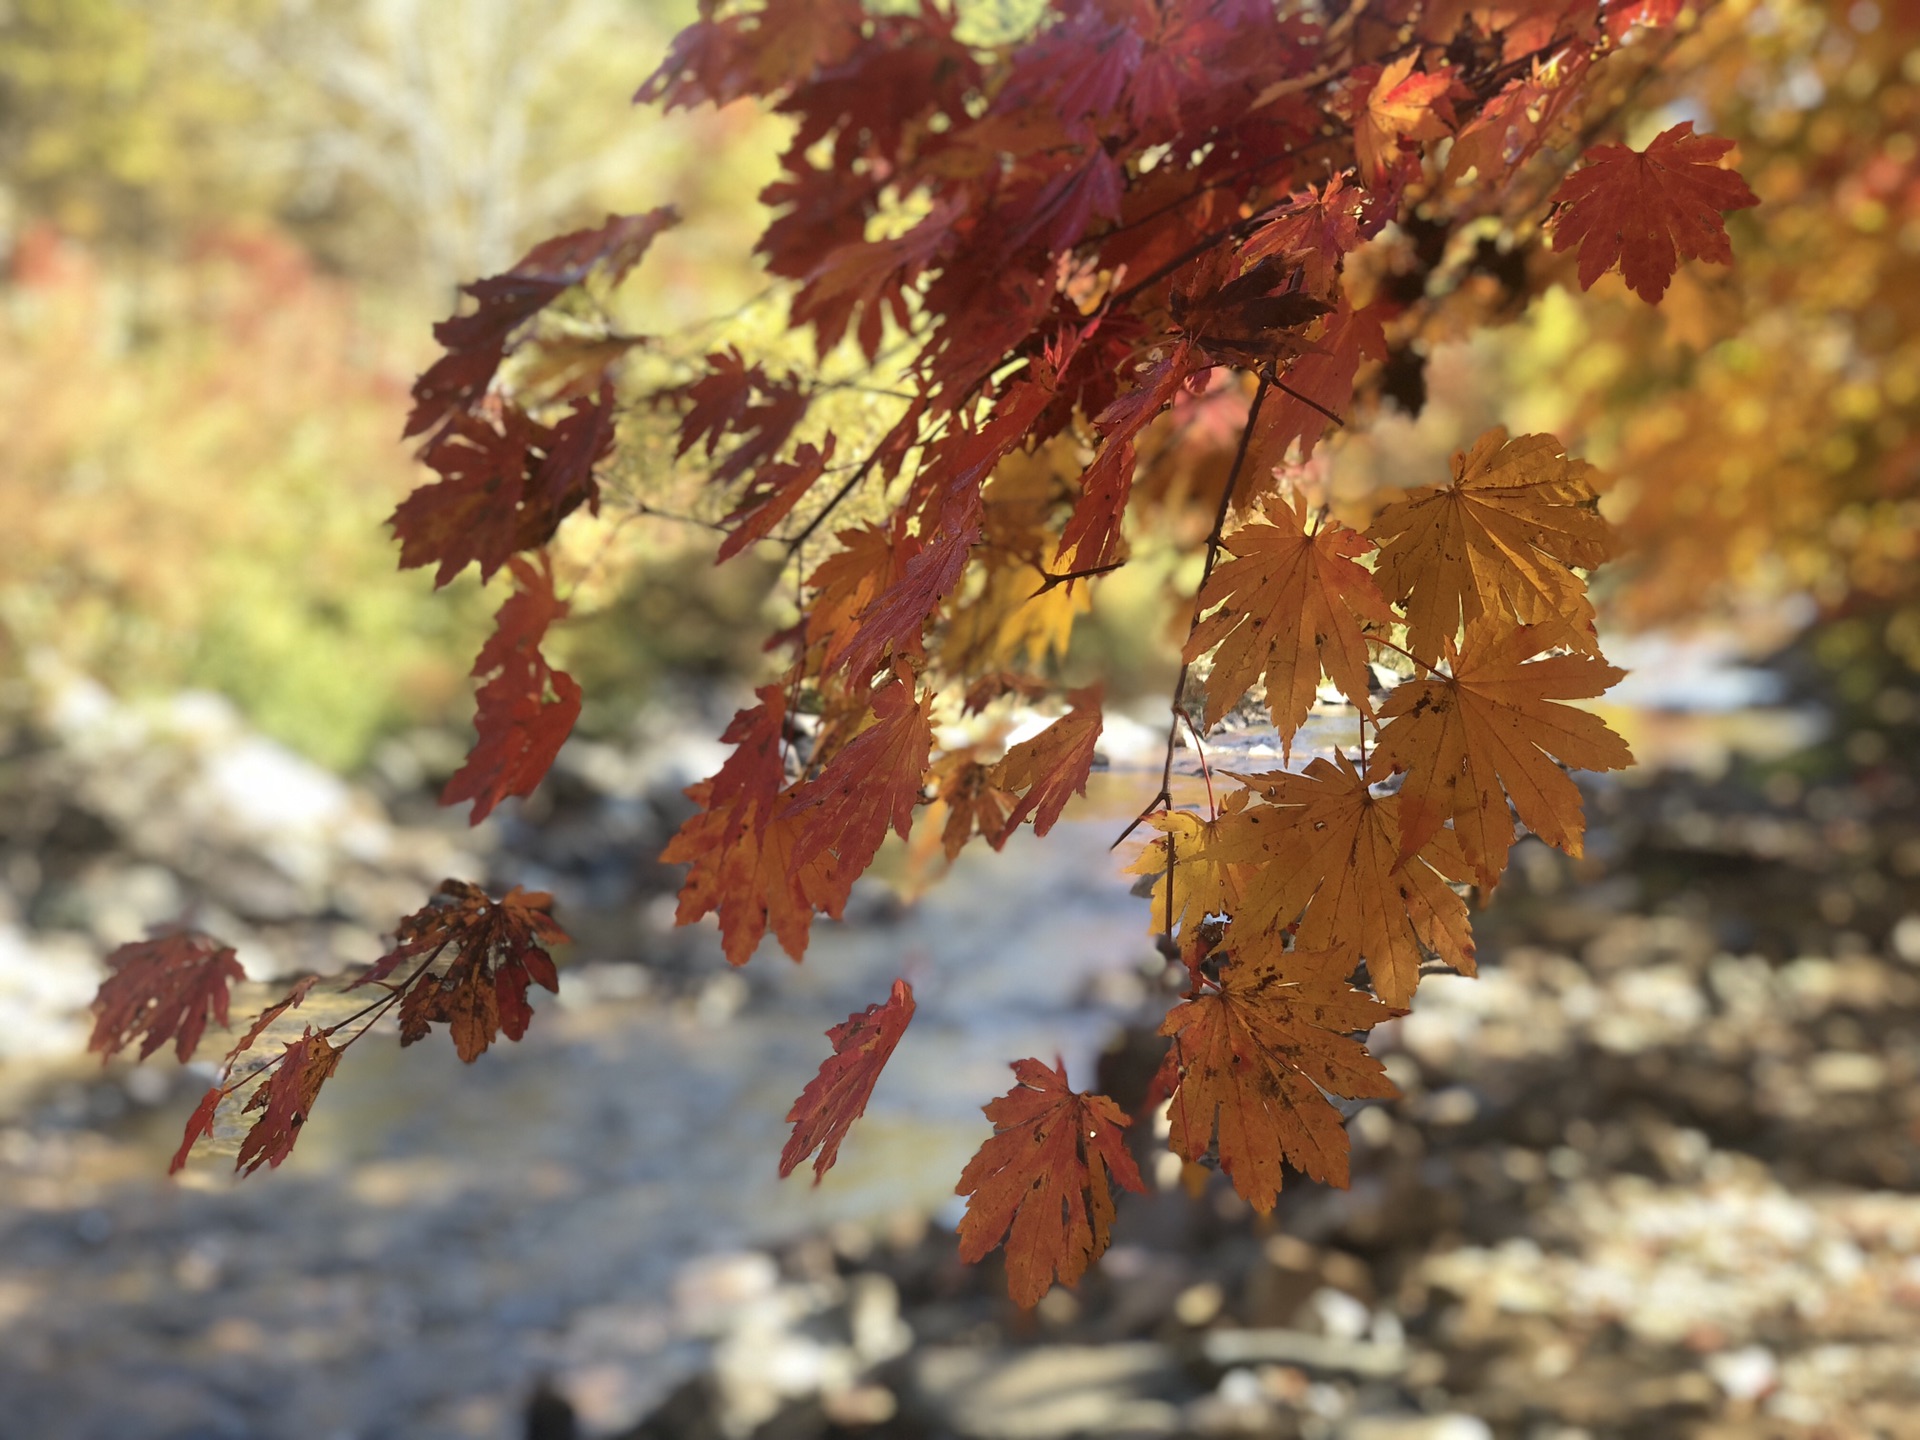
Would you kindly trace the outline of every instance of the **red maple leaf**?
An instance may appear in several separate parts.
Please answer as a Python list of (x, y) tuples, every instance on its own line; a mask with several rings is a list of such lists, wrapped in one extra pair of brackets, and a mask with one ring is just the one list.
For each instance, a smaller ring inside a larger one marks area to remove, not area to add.
[(917, 699), (911, 673), (901, 666), (895, 678), (875, 689), (870, 700), (874, 721), (835, 755), (818, 778), (797, 788), (785, 802), (781, 816), (800, 822), (794, 857), (802, 866), (832, 855), (832, 882), (818, 900), (829, 913), (838, 916), (854, 878), (869, 867), (890, 826), (905, 839), (927, 773), (932, 742), (931, 693)]
[(830, 855), (808, 864), (795, 862), (796, 837), (804, 820), (780, 813), (785, 779), (786, 696), (782, 686), (770, 685), (757, 690), (758, 705), (738, 711), (721, 738), (737, 748), (716, 775), (685, 790), (700, 809), (687, 819), (660, 855), (663, 862), (691, 866), (679, 894), (676, 923), (686, 925), (717, 911), (725, 954), (733, 965), (746, 964), (770, 925), (783, 948), (796, 961), (805, 954), (814, 908), (811, 893), (826, 890)]
[[(264, 1112), (243, 1138), (235, 1161), (235, 1169), (251, 1174), (264, 1164), (275, 1169), (289, 1156), (325, 1082), (334, 1074), (344, 1047), (332, 1047), (325, 1033), (307, 1029), (299, 1040), (289, 1043), (270, 1079), (257, 1088), (242, 1112)], [(176, 1161), (176, 1170), (199, 1133), (211, 1134), (212, 1109), (207, 1100), (217, 1101), (218, 1090), (204, 1098), (189, 1124), (186, 1143)]]
[(1378, 305), (1358, 310), (1343, 310), (1327, 318), (1323, 332), (1312, 350), (1298, 358), (1281, 377), (1284, 388), (1276, 388), (1265, 397), (1248, 448), (1249, 485), (1242, 503), (1250, 502), (1271, 485), (1271, 470), (1288, 462), (1294, 442), (1299, 442), (1299, 461), (1308, 459), (1329, 427), (1344, 420), (1352, 405), (1355, 378), (1362, 358), (1384, 359), (1388, 351)]
[(779, 1172), (783, 1179), (815, 1152), (814, 1185), (835, 1162), (840, 1144), (865, 1109), (876, 1082), (916, 1010), (911, 987), (903, 978), (894, 980), (888, 1001), (871, 1005), (826, 1032), (834, 1051), (795, 1101), (786, 1118), (796, 1127), (781, 1154)]
[(228, 1024), (230, 985), (247, 977), (232, 948), (212, 937), (196, 931), (183, 931), (117, 947), (104, 962), (113, 973), (100, 984), (91, 1006), (96, 1021), (87, 1048), (101, 1053), (103, 1062), (144, 1034), (138, 1058), (144, 1061), (172, 1039), (180, 1063), (191, 1058), (211, 1017), (224, 1027)]
[(533, 421), (515, 407), (502, 407), (498, 416), (454, 414), (423, 449), (420, 459), (444, 478), (414, 490), (388, 519), (401, 543), (401, 568), (438, 564), (435, 586), (445, 586), (470, 563), (478, 564), (483, 584), (515, 553), (545, 545), (568, 515), (583, 503), (598, 511), (598, 487), (593, 468), (614, 448), (612, 386), (603, 384), (594, 398), (576, 401), (570, 413), (550, 427)]
[(477, 677), (492, 676), (478, 689), (476, 719), (477, 740), (464, 765), (448, 782), (439, 800), (442, 805), (473, 801), (470, 823), (477, 825), (507, 796), (530, 794), (546, 774), (578, 717), (582, 692), (572, 677), (548, 664), (539, 647), (550, 624), (566, 615), (569, 607), (555, 596), (551, 563), (543, 551), (539, 568), (516, 555), (508, 564), (519, 587), (497, 613), (495, 630), (478, 655), (472, 673)]
[(1016, 1304), (1029, 1309), (1043, 1298), (1055, 1279), (1073, 1285), (1107, 1246), (1115, 1210), (1108, 1177), (1135, 1193), (1146, 1190), (1120, 1130), (1131, 1121), (1107, 1096), (1072, 1092), (1062, 1063), (1051, 1069), (1033, 1058), (1012, 1062), (1018, 1084), (983, 1108), (995, 1131), (964, 1169), (955, 1192), (970, 1197), (958, 1231), (960, 1259), (975, 1264), (1005, 1239), (1009, 1292)]
[(1061, 554), (1071, 553), (1074, 569), (1097, 570), (1121, 558), (1121, 523), (1132, 488), (1136, 441), (1141, 431), (1169, 404), (1192, 374), (1206, 364), (1204, 355), (1183, 339), (1146, 370), (1135, 388), (1112, 403), (1095, 419), (1103, 434), (1101, 449), (1082, 477), (1082, 495), (1060, 537)]
[(1568, 176), (1550, 198), (1558, 206), (1553, 241), (1557, 253), (1579, 246), (1579, 279), (1584, 290), (1617, 263), (1627, 286), (1649, 303), (1658, 304), (1682, 257), (1732, 264), (1731, 244), (1720, 215), (1760, 203), (1738, 172), (1718, 165), (1735, 144), (1726, 138), (1694, 134), (1689, 120), (1667, 130), (1638, 154), (1624, 145), (1597, 145), (1584, 153), (1585, 166)]
[(457, 411), (469, 410), (484, 396), (504, 358), (514, 332), (567, 289), (582, 282), (597, 265), (615, 282), (639, 263), (655, 236), (679, 222), (673, 207), (660, 207), (641, 215), (610, 216), (602, 226), (557, 237), (532, 248), (512, 269), (462, 287), (478, 304), (474, 312), (437, 323), (433, 335), (447, 353), (419, 377), (413, 389), (414, 405), (404, 433), (408, 437), (426, 432)]

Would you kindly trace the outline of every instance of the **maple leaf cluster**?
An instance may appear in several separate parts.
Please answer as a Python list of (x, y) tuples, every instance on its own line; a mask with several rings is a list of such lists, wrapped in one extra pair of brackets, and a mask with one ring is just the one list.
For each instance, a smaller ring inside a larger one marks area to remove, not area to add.
[[(515, 888), (497, 901), (469, 882), (448, 879), (425, 907), (399, 921), (392, 949), (339, 987), (344, 994), (372, 985), (378, 996), (339, 1020), (303, 1032), (265, 1060), (251, 1054), (256, 1042), (312, 995), (321, 977), (301, 975), (281, 997), (263, 1008), (223, 1059), (219, 1074), (191, 1115), (170, 1169), (180, 1171), (200, 1141), (214, 1137), (222, 1109), (241, 1117), (259, 1112), (240, 1139), (234, 1165), (245, 1173), (283, 1164), (344, 1052), (389, 1013), (397, 1013), (402, 1046), (425, 1037), (435, 1022), (447, 1024), (456, 1051), (465, 1062), (477, 1059), (501, 1032), (514, 1041), (524, 1036), (533, 1014), (526, 995), (530, 984), (557, 991), (558, 977), (547, 946), (567, 939), (551, 916), (551, 896)], [(177, 929), (119, 947), (106, 958), (110, 973), (92, 1004), (96, 1022), (88, 1047), (107, 1060), (142, 1036), (138, 1059), (146, 1059), (171, 1041), (182, 1065), (193, 1058), (210, 1019), (227, 1026), (233, 985), (248, 978), (233, 949), (198, 931)], [(401, 981), (388, 979), (405, 967)]]
[[(1493, 889), (1520, 828), (1578, 855), (1582, 805), (1565, 768), (1618, 769), (1632, 757), (1585, 701), (1620, 676), (1600, 655), (1584, 576), (1614, 552), (1591, 470), (1551, 436), (1489, 431), (1457, 458), (1446, 482), (1410, 488), (1368, 520), (1315, 502), (1301, 470), (1333, 430), (1360, 418), (1389, 363), (1444, 331), (1493, 322), (1574, 264), (1587, 286), (1611, 267), (1654, 302), (1682, 259), (1731, 260), (1722, 214), (1755, 203), (1716, 139), (1676, 126), (1642, 152), (1588, 142), (1616, 118), (1590, 101), (1657, 60), (1646, 33), (1676, 23), (1679, 0), (1545, 0), (1504, 8), (1406, 0), (1327, 8), (1261, 0), (1057, 0), (1026, 34), (984, 43), (938, 0), (879, 13), (854, 0), (706, 1), (637, 98), (674, 108), (755, 100), (792, 124), (757, 251), (814, 363), (786, 368), (727, 344), (643, 382), (627, 362), (664, 339), (580, 328), (676, 219), (666, 208), (554, 239), (466, 291), (472, 305), (435, 328), (444, 353), (419, 379), (407, 428), (436, 476), (393, 513), (403, 565), (509, 574), (514, 587), (478, 660), (477, 744), (442, 800), (473, 802), (473, 820), (537, 785), (579, 714), (580, 689), (542, 650), (566, 610), (549, 542), (601, 499), (598, 471), (641, 417), (670, 417), (677, 462), (701, 464), (723, 561), (756, 546), (782, 556), (801, 597), (799, 622), (774, 639), (772, 673), (722, 735), (733, 748), (662, 857), (687, 867), (677, 919), (716, 918), (727, 959), (744, 965), (768, 935), (799, 961), (817, 916), (837, 918), (889, 833), (908, 838), (923, 807), (943, 853), (1050, 829), (1086, 783), (1103, 725), (1103, 689), (1064, 683), (1061, 659), (1089, 591), (1155, 542), (1203, 554), (1167, 736), (1216, 723), (1249, 689), (1262, 691), (1286, 758), (1326, 683), (1353, 708), (1357, 749), (1234, 782), (1205, 816), (1175, 807), (1167, 781), (1145, 811), (1155, 927), (1188, 976), (1158, 1087), (1180, 1156), (1215, 1160), (1254, 1206), (1271, 1209), (1286, 1166), (1342, 1184), (1347, 1140), (1329, 1095), (1381, 1099), (1393, 1091), (1358, 1036), (1411, 1004), (1424, 968), (1474, 969), (1465, 888)], [(985, 1108), (995, 1132), (963, 1175), (962, 1253), (975, 1260), (1005, 1239), (1011, 1292), (1024, 1305), (1081, 1274), (1108, 1243), (1115, 1185), (1140, 1187), (1118, 1106), (1070, 1089), (1063, 1065), (1019, 1060), (1014, 1089)], [(406, 1040), (444, 1022), (464, 1058), (525, 1029), (527, 984), (553, 985), (545, 898), (447, 888), (368, 978), (419, 963), (390, 993)], [(794, 1104), (781, 1170), (830, 1167), (915, 1010), (905, 983), (830, 1033), (833, 1053)], [(309, 1109), (338, 1052), (317, 1033), (296, 1041), (260, 1105), (277, 1138)], [(1490, 226), (1521, 247), (1519, 294), (1490, 293), (1461, 258)], [(867, 436), (835, 418), (850, 372), (893, 406)], [(1012, 703), (1048, 708), (1058, 695), (1065, 713), (1009, 747)], [(985, 724), (988, 739), (952, 740), (964, 716)], [(1188, 682), (1205, 674), (1205, 706), (1190, 714)], [(855, 494), (866, 518), (830, 523)]]

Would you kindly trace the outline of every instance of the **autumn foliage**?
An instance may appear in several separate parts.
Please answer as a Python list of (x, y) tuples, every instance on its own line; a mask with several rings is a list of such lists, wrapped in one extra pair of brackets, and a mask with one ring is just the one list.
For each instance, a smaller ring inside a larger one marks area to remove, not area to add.
[[(931, 825), (945, 854), (1053, 827), (1097, 761), (1105, 691), (1067, 682), (1061, 658), (1087, 593), (1155, 543), (1196, 558), (1198, 585), (1173, 597), (1183, 641), (1159, 794), (1142, 798), (1150, 924), (1185, 977), (1159, 1082), (1178, 1156), (1219, 1166), (1255, 1208), (1271, 1210), (1287, 1169), (1344, 1184), (1347, 1136), (1332, 1101), (1393, 1094), (1363, 1035), (1414, 1004), (1424, 971), (1474, 971), (1467, 895), (1494, 890), (1520, 829), (1578, 856), (1584, 819), (1569, 769), (1617, 770), (1632, 756), (1585, 702), (1621, 675), (1601, 657), (1585, 577), (1615, 552), (1594, 470), (1550, 435), (1487, 434), (1372, 513), (1334, 513), (1307, 463), (1335, 429), (1358, 423), (1431, 325), (1463, 332), (1510, 317), (1569, 251), (1583, 287), (1610, 269), (1657, 303), (1682, 260), (1731, 261), (1722, 215), (1756, 203), (1719, 140), (1677, 125), (1640, 152), (1603, 139), (1668, 52), (1677, 0), (1543, 0), (1508, 7), (1402, 0), (1329, 8), (1264, 0), (1060, 0), (1024, 35), (983, 39), (940, 3), (870, 12), (856, 0), (707, 1), (638, 97), (670, 108), (754, 101), (792, 124), (758, 251), (810, 363), (717, 348), (658, 384), (630, 361), (653, 344), (571, 298), (647, 282), (643, 257), (676, 217), (665, 207), (544, 242), (509, 271), (470, 284), (405, 422), (434, 478), (394, 512), (402, 564), (512, 584), (478, 662), (478, 743), (442, 799), (472, 802), (474, 820), (539, 783), (580, 711), (580, 687), (542, 649), (570, 608), (554, 536), (602, 500), (601, 473), (641, 426), (667, 416), (680, 462), (702, 465), (722, 561), (753, 547), (779, 557), (802, 600), (758, 690), (721, 737), (734, 749), (663, 856), (686, 867), (678, 920), (716, 919), (727, 959), (746, 964), (767, 934), (799, 961), (817, 916), (838, 917), (887, 837)], [(464, 1060), (527, 1029), (529, 985), (555, 987), (547, 897), (447, 884), (364, 978), (380, 996), (353, 1025), (303, 1031), (254, 1080), (241, 1167), (280, 1164), (346, 1045), (392, 1009), (408, 1042), (443, 1024)], [(985, 1106), (995, 1132), (962, 1175), (964, 1257), (1006, 1245), (1010, 1292), (1024, 1306), (1081, 1275), (1108, 1243), (1117, 1187), (1140, 1189), (1127, 1116), (1110, 1098), (1073, 1091), (1063, 1066), (1020, 1059), (1014, 1090)], [(831, 1030), (831, 1054), (794, 1104), (781, 1170), (830, 1167), (914, 1012), (910, 988)], [(143, 951), (124, 955), (95, 1042), (190, 1049), (208, 1010), (225, 1019), (207, 956), (162, 966)], [(1251, 692), (1259, 696), (1288, 768), (1220, 776), (1206, 812), (1174, 804), (1175, 742), (1202, 738)], [(1301, 728), (1331, 685), (1353, 741), (1291, 768)], [(837, 424), (831, 397), (855, 383), (887, 397), (881, 420)], [(1061, 713), (1011, 748), (997, 740), (1016, 701)], [(1539, 261), (1531, 281), (1483, 253), (1494, 233)], [(218, 1107), (256, 1070), (211, 1091), (187, 1137), (212, 1133)]]

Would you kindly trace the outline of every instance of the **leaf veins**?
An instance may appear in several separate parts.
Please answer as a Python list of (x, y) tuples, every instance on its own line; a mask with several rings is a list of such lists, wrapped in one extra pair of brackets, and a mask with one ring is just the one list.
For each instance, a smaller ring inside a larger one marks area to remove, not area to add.
[(1539, 627), (1550, 643), (1597, 654), (1593, 607), (1572, 567), (1595, 568), (1614, 553), (1613, 530), (1595, 507), (1594, 466), (1569, 458), (1555, 436), (1541, 434), (1509, 439), (1505, 428), (1495, 427), (1480, 435), (1470, 451), (1453, 455), (1451, 484), (1417, 488), (1379, 513), (1368, 533), (1382, 545), (1374, 573), (1388, 599), (1406, 608), (1408, 649), (1421, 663), (1433, 663), (1462, 627), (1492, 614)]
[(1264, 675), (1270, 711), (1285, 751), (1311, 709), (1323, 669), (1353, 704), (1369, 715), (1367, 652), (1362, 625), (1391, 626), (1394, 617), (1370, 573), (1355, 560), (1374, 547), (1372, 541), (1332, 520), (1308, 532), (1305, 501), (1277, 494), (1264, 504), (1268, 523), (1247, 524), (1223, 542), (1234, 558), (1218, 566), (1197, 600), (1201, 609), (1213, 611), (1192, 630), (1183, 657), (1190, 661), (1218, 645), (1207, 694), (1206, 722), (1215, 723)]
[(1384, 721), (1368, 772), (1376, 781), (1403, 770), (1400, 854), (1412, 855), (1450, 819), (1465, 857), (1483, 888), (1495, 885), (1515, 836), (1507, 799), (1537, 837), (1575, 856), (1582, 854), (1583, 816), (1580, 791), (1555, 762), (1587, 770), (1618, 770), (1634, 763), (1629, 747), (1598, 716), (1554, 701), (1597, 697), (1626, 673), (1596, 657), (1576, 654), (1530, 659), (1560, 641), (1552, 628), (1525, 626), (1510, 630), (1489, 619), (1468, 630), (1451, 674), (1398, 686), (1380, 709)]
[[(1349, 970), (1364, 958), (1374, 989), (1388, 1004), (1403, 1008), (1411, 1002), (1424, 952), (1431, 950), (1464, 974), (1474, 973), (1474, 950), (1465, 903), (1446, 883), (1466, 874), (1457, 854), (1437, 843), (1416, 857), (1404, 840), (1402, 798), (1373, 796), (1366, 780), (1343, 754), (1331, 761), (1316, 757), (1301, 774), (1282, 772), (1242, 777), (1252, 789), (1232, 796), (1218, 827), (1214, 858), (1258, 867), (1234, 916), (1241, 930), (1270, 931), (1299, 922), (1298, 942), (1303, 948), (1339, 954)], [(1255, 794), (1266, 804), (1246, 803)]]

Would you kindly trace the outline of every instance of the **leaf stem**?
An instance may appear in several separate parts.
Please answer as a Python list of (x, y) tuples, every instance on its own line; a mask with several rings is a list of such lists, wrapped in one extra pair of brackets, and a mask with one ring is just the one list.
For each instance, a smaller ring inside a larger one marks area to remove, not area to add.
[[(1207, 541), (1206, 554), (1188, 632), (1189, 642), (1198, 624), (1203, 608), (1202, 599), (1222, 546), (1224, 528), (1260, 409), (1272, 383), (1269, 377), (1262, 373), (1243, 425), (1235, 455)], [(1175, 683), (1170, 704), (1171, 716), (1166, 744), (1161, 787), (1156, 795), (1110, 846), (1110, 850), (1119, 847), (1156, 809), (1172, 809), (1171, 772), (1191, 661), (1183, 658)]]

